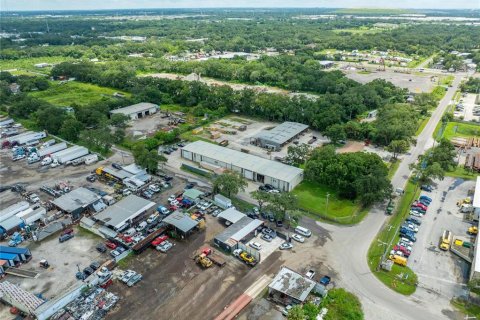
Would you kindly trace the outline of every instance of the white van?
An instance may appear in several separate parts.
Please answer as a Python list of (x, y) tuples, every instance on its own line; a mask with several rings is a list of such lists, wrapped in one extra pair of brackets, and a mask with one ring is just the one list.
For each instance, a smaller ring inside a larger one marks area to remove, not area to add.
[(294, 231), (299, 234), (306, 237), (310, 237), (312, 233), (311, 232), (311, 231), (303, 227), (299, 226), (297, 226)]

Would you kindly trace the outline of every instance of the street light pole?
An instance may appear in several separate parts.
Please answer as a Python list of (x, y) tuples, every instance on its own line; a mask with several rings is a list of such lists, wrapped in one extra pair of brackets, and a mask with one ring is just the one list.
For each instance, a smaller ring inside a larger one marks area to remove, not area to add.
[(326, 197), (326, 215), (328, 215), (328, 206), (330, 193), (327, 192)]

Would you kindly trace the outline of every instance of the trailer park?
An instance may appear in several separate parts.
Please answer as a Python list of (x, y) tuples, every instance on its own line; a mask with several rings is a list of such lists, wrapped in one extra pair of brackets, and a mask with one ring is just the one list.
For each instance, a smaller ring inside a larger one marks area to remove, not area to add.
[[(310, 250), (324, 243), (322, 234), (275, 225), (250, 204), (242, 209), (234, 207), (230, 198), (212, 192), (211, 186), (188, 174), (183, 174), (175, 167), (165, 167), (161, 175), (153, 176), (132, 162), (134, 158), (117, 153), (107, 160), (83, 147), (70, 144), (46, 133), (22, 130), (21, 126), (7, 119), (0, 124), (7, 128), (0, 152), (2, 167), (0, 174), (4, 190), (1, 194), (0, 231), (3, 239), (0, 243), (0, 291), (3, 303), (0, 309), (1, 319), (7, 319), (18, 312), (38, 319), (76, 317), (80, 314), (88, 314), (96, 318), (129, 318), (156, 319), (157, 311), (173, 319), (182, 313), (182, 318), (203, 319), (209, 318), (230, 319), (268, 287), (271, 306), (279, 314), (292, 304), (311, 300), (317, 303), (333, 285), (330, 281), (329, 270), (322, 264), (322, 252)], [(263, 183), (269, 183), (281, 190), (290, 191), (302, 180), (302, 170), (254, 155), (247, 155), (236, 164), (256, 188)], [(219, 171), (219, 152), (231, 157), (245, 153), (199, 141), (191, 144), (180, 144), (176, 156), (192, 168), (201, 156), (203, 166), (215, 162)], [(303, 135), (306, 128), (287, 123), (295, 136)], [(186, 299), (205, 310), (201, 312), (182, 303)], [(139, 306), (145, 304), (152, 306), (149, 317)], [(292, 138), (282, 137), (278, 149)], [(283, 171), (282, 176), (276, 176), (278, 171)], [(291, 282), (285, 288), (284, 280)]]

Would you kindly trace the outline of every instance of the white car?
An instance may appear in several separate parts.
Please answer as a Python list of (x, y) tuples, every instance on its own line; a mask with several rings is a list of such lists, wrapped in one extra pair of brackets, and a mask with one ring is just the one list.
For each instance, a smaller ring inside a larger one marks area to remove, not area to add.
[(413, 246), (413, 242), (410, 240), (404, 237), (400, 238), (400, 241), (410, 246)]
[(423, 214), (420, 213), (416, 211), (411, 210), (413, 211), (410, 211), (410, 215), (417, 217), (423, 217)]
[(173, 244), (167, 240), (161, 243), (161, 244), (156, 247), (156, 251), (157, 250), (161, 252), (165, 253), (173, 247)]
[(397, 245), (401, 246), (405, 248), (409, 251), (411, 252), (412, 251), (412, 247), (406, 243), (405, 243), (401, 241), (399, 241)]
[(176, 200), (176, 199), (175, 195), (170, 195), (168, 198), (168, 202), (170, 202), (174, 200)]
[(285, 242), (281, 244), (279, 248), (281, 250), (288, 250), (293, 248), (293, 244), (292, 244), (289, 242)]
[(135, 275), (136, 275), (136, 272), (132, 270), (128, 270), (124, 272), (120, 279), (122, 282), (127, 283), (130, 279), (131, 278)]
[(222, 211), (218, 209), (216, 210), (212, 213), (213, 218), (214, 217), (217, 217), (221, 212)]
[(418, 228), (415, 224), (406, 222), (402, 225), (406, 226), (411, 229), (416, 233), (420, 230)]
[(148, 219), (147, 218), (147, 223), (149, 224), (154, 222), (159, 218), (159, 214), (157, 213), (150, 215)]
[(282, 313), (284, 316), (288, 316), (289, 312), (292, 308), (292, 305), (288, 305), (282, 310)]
[(261, 250), (262, 247), (261, 244), (260, 244), (256, 242), (252, 242), (248, 244), (250, 245), (249, 246), (257, 250)]
[(206, 210), (207, 209), (211, 206), (213, 205), (211, 204), (213, 203), (207, 202), (199, 208), (202, 210)]
[(149, 186), (149, 188), (152, 192), (156, 193), (160, 192), (160, 189), (158, 185), (154, 184), (153, 184)]
[(292, 235), (292, 239), (293, 239), (298, 242), (303, 243), (305, 242), (305, 238), (297, 234), (293, 234), (295, 235)]
[(179, 204), (179, 202), (175, 199), (171, 201), (170, 200), (170, 205), (173, 206), (178, 206)]

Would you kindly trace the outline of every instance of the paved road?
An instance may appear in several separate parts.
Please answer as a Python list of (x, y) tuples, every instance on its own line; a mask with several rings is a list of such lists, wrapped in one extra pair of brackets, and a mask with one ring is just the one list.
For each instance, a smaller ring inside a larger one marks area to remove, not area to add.
[[(364, 221), (357, 226), (349, 227), (343, 227), (321, 224), (327, 230), (331, 231), (332, 241), (326, 244), (323, 249), (327, 251), (328, 261), (338, 273), (342, 285), (358, 295), (362, 302), (367, 319), (384, 320), (407, 319), (448, 319), (442, 311), (443, 306), (449, 310), (448, 300), (439, 298), (435, 293), (406, 297), (396, 293), (385, 286), (372, 274), (367, 263), (366, 256), (371, 242), (384, 224), (387, 218), (381, 208), (373, 208)], [(410, 173), (409, 164), (415, 162), (419, 155), (432, 146), (433, 142), (432, 135), (445, 110), (452, 99), (461, 79), (461, 75), (457, 75), (453, 84), (432, 115), (424, 130), (418, 137), (416, 146), (412, 148), (411, 153), (405, 156), (392, 180), (394, 188), (405, 186)], [(421, 287), (416, 290), (425, 290)]]

